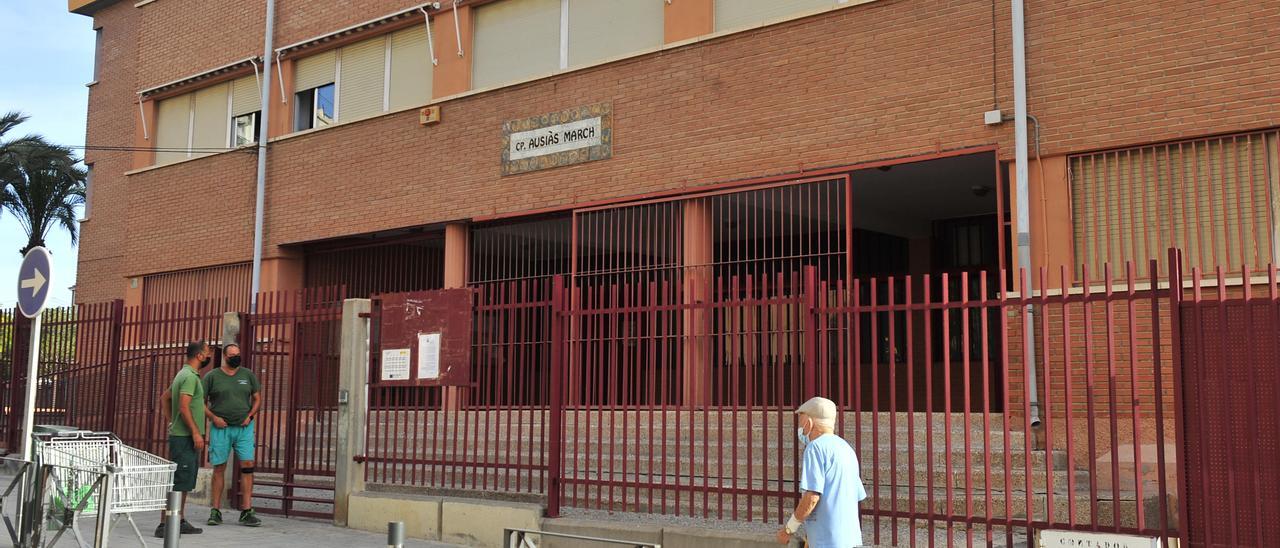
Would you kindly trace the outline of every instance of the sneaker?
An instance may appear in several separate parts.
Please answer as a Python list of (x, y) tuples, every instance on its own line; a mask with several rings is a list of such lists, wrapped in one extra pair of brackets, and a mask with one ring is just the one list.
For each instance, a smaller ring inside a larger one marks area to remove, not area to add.
[(207, 521), (207, 525), (214, 526), (221, 525), (223, 522), (223, 518), (221, 513), (219, 509), (211, 509), (209, 517)]
[(204, 530), (196, 527), (195, 527), (186, 520), (182, 519), (180, 523), (180, 534), (201, 534)]
[(251, 508), (242, 511), (238, 520), (240, 525), (250, 527), (259, 527), (262, 523), (260, 519), (256, 517), (255, 511)]

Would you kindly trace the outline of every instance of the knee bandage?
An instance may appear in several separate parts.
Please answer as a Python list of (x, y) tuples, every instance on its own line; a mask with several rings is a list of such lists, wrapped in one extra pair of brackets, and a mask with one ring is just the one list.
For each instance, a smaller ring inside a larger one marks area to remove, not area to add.
[(240, 474), (246, 474), (251, 475), (254, 473), (255, 469), (252, 467), (247, 467), (245, 468), (241, 468), (240, 470)]

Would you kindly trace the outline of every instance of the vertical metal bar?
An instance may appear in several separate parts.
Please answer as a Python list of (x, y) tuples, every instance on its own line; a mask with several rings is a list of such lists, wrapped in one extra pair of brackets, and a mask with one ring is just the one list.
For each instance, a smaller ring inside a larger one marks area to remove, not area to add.
[(1204, 325), (1204, 312), (1205, 305), (1201, 292), (1201, 273), (1199, 267), (1192, 267), (1192, 306), (1196, 356), (1194, 362), (1196, 366), (1194, 382), (1196, 387), (1196, 400), (1194, 404), (1197, 410), (1197, 444), (1199, 448), (1199, 469), (1200, 473), (1199, 486), (1203, 493), (1201, 498), (1207, 502), (1203, 507), (1208, 514), (1201, 519), (1204, 530), (1205, 546), (1213, 546), (1212, 508), (1211, 501), (1212, 489), (1209, 477), (1209, 467), (1208, 446), (1209, 436), (1205, 417), (1206, 413), (1204, 409), (1210, 400), (1205, 395), (1208, 390), (1206, 359), (1208, 353), (1205, 348)]
[[(1053, 460), (1053, 447), (1055, 439), (1053, 435), (1053, 388), (1050, 363), (1050, 355), (1051, 341), (1049, 335), (1049, 320), (1048, 273), (1046, 267), (1042, 265), (1038, 270), (1039, 285), (1040, 291), (1037, 297), (1040, 312), (1037, 316), (1040, 322), (1039, 335), (1041, 339), (1039, 346), (1043, 351), (1043, 377), (1044, 395), (1042, 403), (1042, 423), (1045, 435), (1046, 506), (1045, 522), (1054, 524), (1056, 512), (1054, 501), (1055, 489), (1054, 483), (1055, 469)], [(1065, 295), (1069, 286), (1064, 283), (1060, 287)], [(1065, 407), (1069, 410), (1069, 401)], [(1073, 494), (1067, 493), (1069, 499)]]
[[(1229, 319), (1227, 305), (1226, 286), (1226, 280), (1222, 266), (1218, 264), (1215, 268), (1217, 283), (1217, 306), (1220, 325), (1218, 330), (1219, 338), (1219, 354), (1225, 364), (1229, 356), (1227, 349), (1231, 348), (1228, 344), (1227, 333), (1229, 329)], [(1226, 486), (1230, 519), (1228, 523), (1232, 524), (1240, 524), (1237, 511), (1236, 476), (1234, 453), (1234, 447), (1225, 451), (1227, 480)], [(1231, 414), (1230, 380), (1232, 376), (1218, 371), (1223, 405), (1228, 414)], [(1239, 546), (1238, 525), (1229, 528), (1232, 546)], [(1231, 440), (1235, 437), (1228, 433), (1226, 440)]]
[[(982, 378), (983, 461), (983, 479), (986, 495), (984, 502), (985, 515), (984, 530), (987, 546), (991, 547), (994, 543), (992, 527), (992, 477), (990, 464), (992, 447), (991, 438), (991, 375), (989, 309), (987, 302), (989, 294), (988, 277), (988, 269), (979, 270), (980, 328)], [(1007, 485), (1004, 490), (1009, 491)]]
[(815, 359), (817, 339), (816, 330), (816, 305), (817, 277), (816, 268), (810, 265), (803, 267), (805, 310), (807, 315), (805, 325), (805, 348), (804, 390), (806, 394), (817, 394), (816, 359)]
[[(1082, 310), (1084, 317), (1083, 325), (1085, 344), (1086, 401), (1087, 413), (1086, 418), (1088, 450), (1091, 459), (1096, 453), (1095, 407), (1094, 402), (1095, 386), (1093, 378), (1093, 341), (1094, 337), (1093, 322), (1093, 289), (1089, 284), (1090, 278), (1086, 275), (1083, 279), (1084, 283), (1084, 291), (1082, 295)], [(1090, 511), (1089, 526), (1091, 530), (1098, 531), (1098, 515), (1097, 478), (1096, 461), (1090, 459), (1088, 463), (1089, 481), (1089, 493)], [(1109, 279), (1108, 275), (1103, 279)]]
[[(1135, 288), (1138, 279), (1136, 270), (1133, 262), (1127, 260), (1127, 288), (1125, 301), (1127, 306), (1129, 358), (1132, 426), (1133, 430), (1133, 451), (1135, 472), (1136, 514), (1136, 528), (1145, 530), (1145, 520), (1142, 474), (1136, 472), (1143, 469), (1141, 429), (1141, 409), (1138, 382), (1138, 357), (1137, 348), (1138, 344), (1137, 303)], [(1152, 314), (1153, 330), (1159, 321), (1159, 317)], [(1159, 344), (1158, 338), (1152, 340), (1153, 347)], [(1150, 290), (1154, 292), (1158, 289), (1153, 285)], [(1117, 507), (1119, 498), (1117, 494)]]
[[(1246, 412), (1248, 433), (1244, 438), (1249, 449), (1242, 454), (1252, 477), (1253, 489), (1251, 498), (1253, 502), (1253, 520), (1251, 529), (1254, 533), (1253, 542), (1261, 544), (1266, 526), (1262, 517), (1261, 501), (1263, 492), (1261, 486), (1261, 462), (1254, 462), (1255, 456), (1261, 453), (1258, 446), (1261, 434), (1258, 424), (1258, 415), (1261, 411), (1257, 398), (1257, 385), (1253, 382), (1246, 382), (1248, 389), (1247, 408)], [(1243, 310), (1245, 318), (1245, 339), (1251, 342), (1259, 339), (1255, 337), (1253, 314), (1254, 313), (1251, 274), (1248, 264), (1241, 267), (1241, 275), (1243, 282)], [(1246, 378), (1266, 378), (1261, 373), (1258, 360), (1246, 359)]]
[(562, 488), (561, 484), (563, 471), (563, 450), (562, 446), (564, 421), (563, 395), (565, 330), (564, 331), (565, 279), (561, 274), (552, 278), (551, 311), (551, 343), (550, 354), (551, 370), (550, 381), (549, 424), (546, 474), (548, 478), (546, 490), (548, 499), (548, 517), (554, 518), (560, 515)]
[[(1156, 432), (1156, 463), (1160, 519), (1160, 537), (1168, 538), (1171, 532), (1168, 509), (1167, 461), (1165, 451), (1165, 419), (1162, 344), (1170, 344), (1171, 348), (1180, 345), (1180, 340), (1166, 341), (1162, 340), (1158, 261), (1153, 258), (1148, 264), (1152, 326), (1154, 385), (1154, 416)], [(1180, 291), (1170, 286), (1168, 292)], [(1184, 466), (1188, 463), (1179, 461), (1179, 466)], [(1186, 527), (1186, 523), (1182, 521), (1182, 529)]]
[(897, 405), (897, 382), (896, 309), (896, 288), (894, 276), (888, 276), (888, 282), (886, 307), (888, 311), (888, 358), (890, 403), (889, 408), (890, 455), (891, 507), (893, 518), (891, 522), (892, 532), (892, 543), (897, 545), (899, 541), (898, 498), (898, 488), (897, 433), (897, 417), (900, 412)]
[[(1068, 276), (1065, 264), (1060, 266), (1059, 274), (1062, 291), (1061, 300), (1061, 319), (1063, 332), (1062, 343), (1064, 393), (1063, 397), (1065, 444), (1067, 462), (1066, 471), (1068, 518), (1068, 525), (1074, 527), (1076, 523), (1076, 500), (1074, 450), (1073, 442), (1075, 435), (1073, 424), (1075, 402), (1072, 390), (1072, 381), (1074, 374), (1072, 363), (1072, 354), (1077, 348), (1072, 339)], [(1087, 295), (1087, 287), (1083, 295)], [(1053, 440), (1048, 435), (1046, 439)]]
[[(923, 309), (925, 348), (924, 373), (926, 386), (925, 409), (926, 469), (927, 527), (928, 546), (932, 548), (935, 544), (935, 520), (936, 508), (934, 502), (934, 460), (933, 441), (934, 437), (933, 416), (935, 405), (933, 391), (934, 364), (933, 331), (934, 304), (932, 300), (932, 276), (926, 273), (923, 277)], [(855, 300), (859, 293), (855, 290)]]
[(915, 417), (916, 413), (915, 400), (914, 363), (914, 330), (915, 303), (913, 292), (913, 276), (909, 274), (903, 277), (904, 298), (903, 303), (905, 347), (906, 404), (905, 408), (907, 424), (905, 445), (908, 449), (907, 454), (907, 485), (908, 501), (907, 508), (911, 518), (907, 519), (910, 546), (914, 548), (916, 544), (916, 515), (918, 511), (915, 504), (916, 479), (917, 469), (915, 463), (916, 445), (915, 436)]
[(952, 402), (951, 369), (952, 352), (951, 343), (951, 325), (950, 274), (945, 272), (941, 275), (942, 345), (942, 360), (944, 400), (944, 462), (946, 469), (945, 475), (946, 483), (945, 487), (947, 532), (948, 543), (953, 542), (955, 505), (954, 497), (954, 479), (952, 436), (952, 418), (954, 411)]
[[(1023, 431), (1026, 436), (1033, 436), (1032, 418), (1032, 401), (1036, 398), (1034, 379), (1034, 356), (1026, 350), (1028, 345), (1034, 344), (1034, 334), (1029, 332), (1034, 325), (1030, 317), (1031, 305), (1034, 292), (1029, 283), (1029, 274), (1025, 268), (1019, 268), (1019, 286), (1022, 290), (1019, 297), (1021, 318), (1023, 345), (1023, 388), (1024, 392), (1023, 403)], [(1025, 480), (1026, 532), (1030, 536), (1034, 519), (1033, 502), (1033, 487), (1031, 479), (1034, 475), (1034, 471), (1029, 440), (1023, 440), (1023, 471)]]
[[(881, 511), (880, 485), (882, 481), (882, 467), (880, 445), (879, 418), (879, 394), (880, 388), (879, 377), (880, 361), (879, 326), (881, 314), (879, 303), (879, 288), (878, 279), (873, 277), (869, 284), (870, 297), (869, 310), (869, 318), (871, 334), (871, 394), (872, 404), (871, 409), (872, 417), (871, 421), (872, 431), (871, 439), (872, 447), (872, 492), (873, 508)], [(874, 516), (873, 521), (874, 533), (873, 537), (876, 544), (880, 544), (881, 532), (881, 512), (877, 511)]]
[(1111, 489), (1113, 500), (1112, 508), (1113, 512), (1112, 528), (1120, 528), (1119, 509), (1119, 458), (1117, 380), (1116, 362), (1114, 345), (1115, 341), (1114, 310), (1114, 281), (1110, 264), (1105, 271), (1105, 306), (1106, 314), (1105, 321), (1107, 349), (1106, 354), (1108, 374), (1107, 383), (1108, 396), (1107, 419), (1109, 430), (1112, 476)]
[(965, 506), (965, 529), (967, 546), (972, 548), (973, 542), (973, 490), (971, 452), (972, 454), (971, 435), (972, 426), (971, 419), (971, 376), (970, 317), (971, 297), (969, 292), (970, 282), (968, 270), (961, 272), (961, 329), (963, 394), (964, 406), (963, 414), (964, 428)]

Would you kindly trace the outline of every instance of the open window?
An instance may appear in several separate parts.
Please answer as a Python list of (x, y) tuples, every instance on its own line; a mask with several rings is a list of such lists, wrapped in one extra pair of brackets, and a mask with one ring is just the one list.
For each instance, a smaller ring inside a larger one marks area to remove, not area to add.
[(296, 94), (295, 131), (299, 131), (332, 125), (336, 121), (335, 96), (335, 86), (332, 82), (321, 86), (301, 91)]

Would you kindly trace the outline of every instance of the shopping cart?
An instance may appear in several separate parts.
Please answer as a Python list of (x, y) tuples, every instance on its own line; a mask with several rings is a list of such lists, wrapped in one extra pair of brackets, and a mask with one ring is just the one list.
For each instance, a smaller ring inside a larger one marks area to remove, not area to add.
[(121, 517), (126, 518), (143, 547), (146, 542), (131, 514), (135, 512), (163, 510), (167, 494), (172, 488), (175, 463), (126, 445), (112, 433), (76, 431), (52, 434), (36, 434), (35, 462), (49, 471), (47, 476), (53, 485), (46, 489), (44, 504), (45, 514), (49, 522), (63, 531), (69, 527), (80, 546), (87, 547), (77, 524), (83, 516), (97, 514), (101, 520), (98, 525), (104, 539), (108, 537), (111, 525)]

